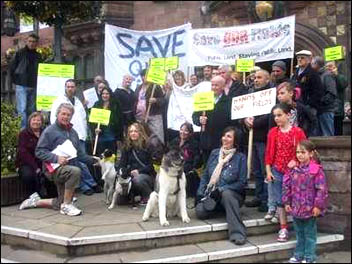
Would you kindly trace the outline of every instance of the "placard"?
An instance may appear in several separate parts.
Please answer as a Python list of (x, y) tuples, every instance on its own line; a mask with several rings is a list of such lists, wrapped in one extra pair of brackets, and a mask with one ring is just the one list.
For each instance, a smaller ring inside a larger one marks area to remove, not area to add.
[(333, 47), (324, 49), (324, 53), (325, 61), (332, 61), (337, 60), (344, 59), (343, 48), (342, 46), (335, 46), (337, 47)]
[(193, 102), (193, 111), (197, 112), (198, 111), (202, 111), (213, 110), (215, 101), (214, 98), (214, 92), (212, 91), (208, 92), (202, 92), (194, 94), (193, 97), (194, 101)]
[(38, 111), (41, 110), (50, 111), (52, 104), (57, 97), (65, 93), (65, 82), (69, 79), (73, 79), (74, 75), (75, 65), (59, 64), (46, 64), (40, 63), (38, 66), (37, 94), (36, 101), (36, 107)]
[(236, 71), (239, 72), (251, 72), (254, 68), (255, 63), (253, 59), (240, 59), (236, 60)]
[(165, 71), (178, 69), (179, 65), (179, 57), (175, 56), (173, 57), (165, 58)]
[(89, 122), (94, 123), (99, 123), (107, 126), (109, 123), (110, 116), (111, 112), (110, 110), (96, 108), (92, 108), (90, 114), (89, 118)]
[(261, 115), (270, 113), (272, 108), (276, 103), (276, 88), (269, 89), (265, 89), (265, 90), (236, 97), (232, 98), (231, 113), (231, 120), (236, 119), (249, 117)]
[(149, 68), (147, 72), (147, 81), (153, 83), (161, 85), (163, 85), (166, 83), (167, 75), (167, 73), (161, 68), (157, 67), (155, 68)]

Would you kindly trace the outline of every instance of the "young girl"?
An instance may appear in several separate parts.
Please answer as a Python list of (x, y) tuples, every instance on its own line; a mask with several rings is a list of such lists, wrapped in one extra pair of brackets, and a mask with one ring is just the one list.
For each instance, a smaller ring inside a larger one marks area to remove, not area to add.
[(265, 158), (266, 170), (268, 186), (268, 200), (270, 200), (268, 214), (274, 215), (277, 208), (278, 209), (280, 224), (281, 228), (278, 235), (278, 241), (282, 242), (286, 242), (288, 238), (287, 220), (285, 211), (283, 208), (281, 200), (282, 196), (282, 188), (283, 174), (287, 171), (289, 162), (295, 160), (295, 154), (298, 143), (306, 138), (303, 130), (290, 124), (290, 106), (286, 104), (278, 104), (273, 107), (272, 112), (277, 127), (273, 127), (268, 134)]
[(324, 173), (321, 164), (320, 166), (315, 146), (310, 140), (303, 140), (298, 144), (296, 154), (298, 165), (284, 175), (283, 190), (283, 195), (282, 199), (286, 212), (293, 216), (293, 225), (296, 232), (297, 245), (293, 257), (288, 261), (291, 263), (299, 263), (304, 259), (306, 263), (311, 263), (316, 261), (316, 252), (317, 226), (316, 222), (319, 215), (323, 215), (326, 207), (326, 203), (328, 195), (328, 190)]

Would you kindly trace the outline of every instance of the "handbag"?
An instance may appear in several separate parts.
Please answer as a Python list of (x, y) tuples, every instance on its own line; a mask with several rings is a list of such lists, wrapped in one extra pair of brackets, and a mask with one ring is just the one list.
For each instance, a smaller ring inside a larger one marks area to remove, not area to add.
[(206, 195), (199, 201), (204, 204), (203, 205), (203, 206), (206, 211), (213, 211), (216, 207), (216, 205), (220, 202), (221, 198), (221, 194), (218, 188), (216, 188), (211, 191), (206, 190)]

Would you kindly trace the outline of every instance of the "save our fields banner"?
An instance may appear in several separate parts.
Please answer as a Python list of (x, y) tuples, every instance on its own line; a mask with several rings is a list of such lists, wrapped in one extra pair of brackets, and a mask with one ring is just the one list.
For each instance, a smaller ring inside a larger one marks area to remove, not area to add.
[(190, 30), (188, 44), (188, 58), (189, 66), (219, 65), (226, 64), (234, 64), (237, 59), (253, 59), (257, 62), (276, 60), (288, 58), (293, 58), (294, 54), (295, 15), (283, 18), (260, 23), (238, 26), (222, 28), (216, 28), (194, 29)]
[(179, 57), (179, 69), (186, 73), (187, 71), (187, 35), (192, 25), (188, 23), (180, 26), (161, 30), (151, 31), (141, 31), (131, 30), (107, 24), (105, 26), (105, 48), (104, 52), (105, 64), (105, 77), (114, 91), (122, 82), (123, 75), (129, 74), (136, 79), (131, 86), (132, 90), (138, 85), (142, 83), (140, 72), (144, 69), (148, 68), (149, 59), (154, 58)]

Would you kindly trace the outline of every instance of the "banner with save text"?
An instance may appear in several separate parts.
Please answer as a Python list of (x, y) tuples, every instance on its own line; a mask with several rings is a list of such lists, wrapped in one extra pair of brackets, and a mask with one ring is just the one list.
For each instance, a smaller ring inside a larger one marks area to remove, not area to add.
[(143, 82), (139, 73), (144, 69), (148, 68), (149, 59), (154, 58), (179, 57), (179, 65), (178, 69), (182, 70), (186, 75), (187, 71), (187, 37), (188, 33), (191, 28), (191, 23), (167, 29), (152, 31), (141, 31), (131, 30), (107, 24), (105, 26), (105, 46), (104, 55), (105, 63), (104, 67), (105, 73), (105, 77), (113, 90), (120, 86), (124, 75), (129, 74), (135, 79), (130, 88), (134, 89)]
[(295, 15), (265, 22), (224, 28), (214, 28), (194, 29), (190, 30), (188, 43), (189, 47), (187, 57), (188, 55), (189, 66), (220, 65), (226, 64), (230, 65), (239, 59), (253, 59), (257, 62), (276, 60), (288, 58), (293, 58), (294, 54)]

